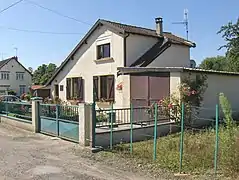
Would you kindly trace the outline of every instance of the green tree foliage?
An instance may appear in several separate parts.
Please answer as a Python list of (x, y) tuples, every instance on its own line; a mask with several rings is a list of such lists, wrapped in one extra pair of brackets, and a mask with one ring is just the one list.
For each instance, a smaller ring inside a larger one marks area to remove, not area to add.
[(224, 56), (217, 56), (215, 57), (209, 57), (203, 60), (201, 64), (199, 66), (200, 68), (208, 70), (213, 70), (222, 71), (226, 70), (227, 66), (226, 57)]
[(42, 85), (46, 84), (47, 81), (51, 78), (55, 71), (56, 71), (57, 67), (55, 64), (51, 63), (48, 65), (44, 64), (38, 67), (37, 70), (34, 71), (33, 76), (33, 83), (37, 85)]
[(218, 34), (222, 34), (222, 38), (225, 40), (226, 44), (220, 47), (219, 49), (226, 48), (226, 53), (225, 57), (223, 56), (211, 57), (207, 58), (203, 61), (199, 67), (203, 69), (211, 70), (228, 71), (235, 72), (239, 72), (239, 17), (235, 24), (234, 25), (231, 21), (227, 24), (222, 26), (220, 30), (219, 29)]

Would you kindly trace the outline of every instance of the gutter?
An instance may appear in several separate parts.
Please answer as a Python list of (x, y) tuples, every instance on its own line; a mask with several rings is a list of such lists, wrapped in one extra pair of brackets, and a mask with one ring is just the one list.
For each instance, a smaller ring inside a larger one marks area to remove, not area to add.
[(129, 33), (125, 33), (124, 39), (123, 40), (123, 44), (124, 48), (123, 49), (124, 63), (123, 64), (125, 68), (127, 64), (126, 60), (127, 50), (127, 39), (126, 41), (127, 37), (129, 37), (130, 34)]

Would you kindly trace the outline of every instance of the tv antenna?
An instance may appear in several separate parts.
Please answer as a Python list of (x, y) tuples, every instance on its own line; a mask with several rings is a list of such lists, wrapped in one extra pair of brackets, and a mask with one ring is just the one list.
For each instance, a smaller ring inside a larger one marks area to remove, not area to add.
[(189, 32), (188, 27), (188, 9), (184, 9), (184, 20), (180, 22), (174, 22), (171, 24), (183, 24), (184, 25), (186, 30), (186, 36), (188, 41), (188, 36)]

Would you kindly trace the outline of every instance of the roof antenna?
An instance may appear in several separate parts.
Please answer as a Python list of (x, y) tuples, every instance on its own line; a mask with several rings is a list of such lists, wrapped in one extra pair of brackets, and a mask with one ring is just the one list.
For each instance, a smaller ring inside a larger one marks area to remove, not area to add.
[(14, 48), (16, 56), (17, 58), (18, 52), (18, 48), (16, 47)]
[(188, 21), (188, 9), (184, 9), (184, 20), (180, 22), (174, 22), (171, 24), (181, 24), (185, 25), (186, 33), (187, 40), (188, 40), (188, 36), (189, 32), (188, 27), (189, 22)]

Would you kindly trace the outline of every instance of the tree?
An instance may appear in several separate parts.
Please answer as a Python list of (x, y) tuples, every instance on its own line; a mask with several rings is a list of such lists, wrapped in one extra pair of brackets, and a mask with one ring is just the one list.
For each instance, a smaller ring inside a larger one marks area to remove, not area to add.
[(46, 83), (53, 75), (57, 68), (57, 66), (55, 64), (51, 63), (48, 65), (44, 64), (38, 67), (37, 70), (34, 71), (33, 76), (33, 83), (37, 85), (42, 85), (46, 84)]
[(199, 66), (199, 68), (206, 69), (206, 70), (210, 70), (223, 71), (227, 70), (227, 64), (226, 57), (224, 56), (217, 56), (215, 57), (211, 57), (205, 58)]
[(226, 42), (227, 43), (219, 48), (219, 49), (226, 48), (227, 50), (226, 54), (227, 60), (227, 70), (230, 71), (235, 72), (239, 72), (239, 17), (234, 25), (232, 22), (230, 22), (226, 25), (222, 26), (219, 32), (217, 33), (222, 34), (222, 39), (223, 37)]
[(227, 43), (219, 48), (219, 49), (226, 48), (227, 50), (227, 55), (231, 55), (230, 56), (235, 58), (239, 57), (239, 17), (238, 17), (237, 21), (234, 25), (232, 22), (230, 22), (226, 25), (222, 26), (220, 30), (219, 29), (218, 34), (222, 34), (222, 39), (223, 37), (226, 42)]

